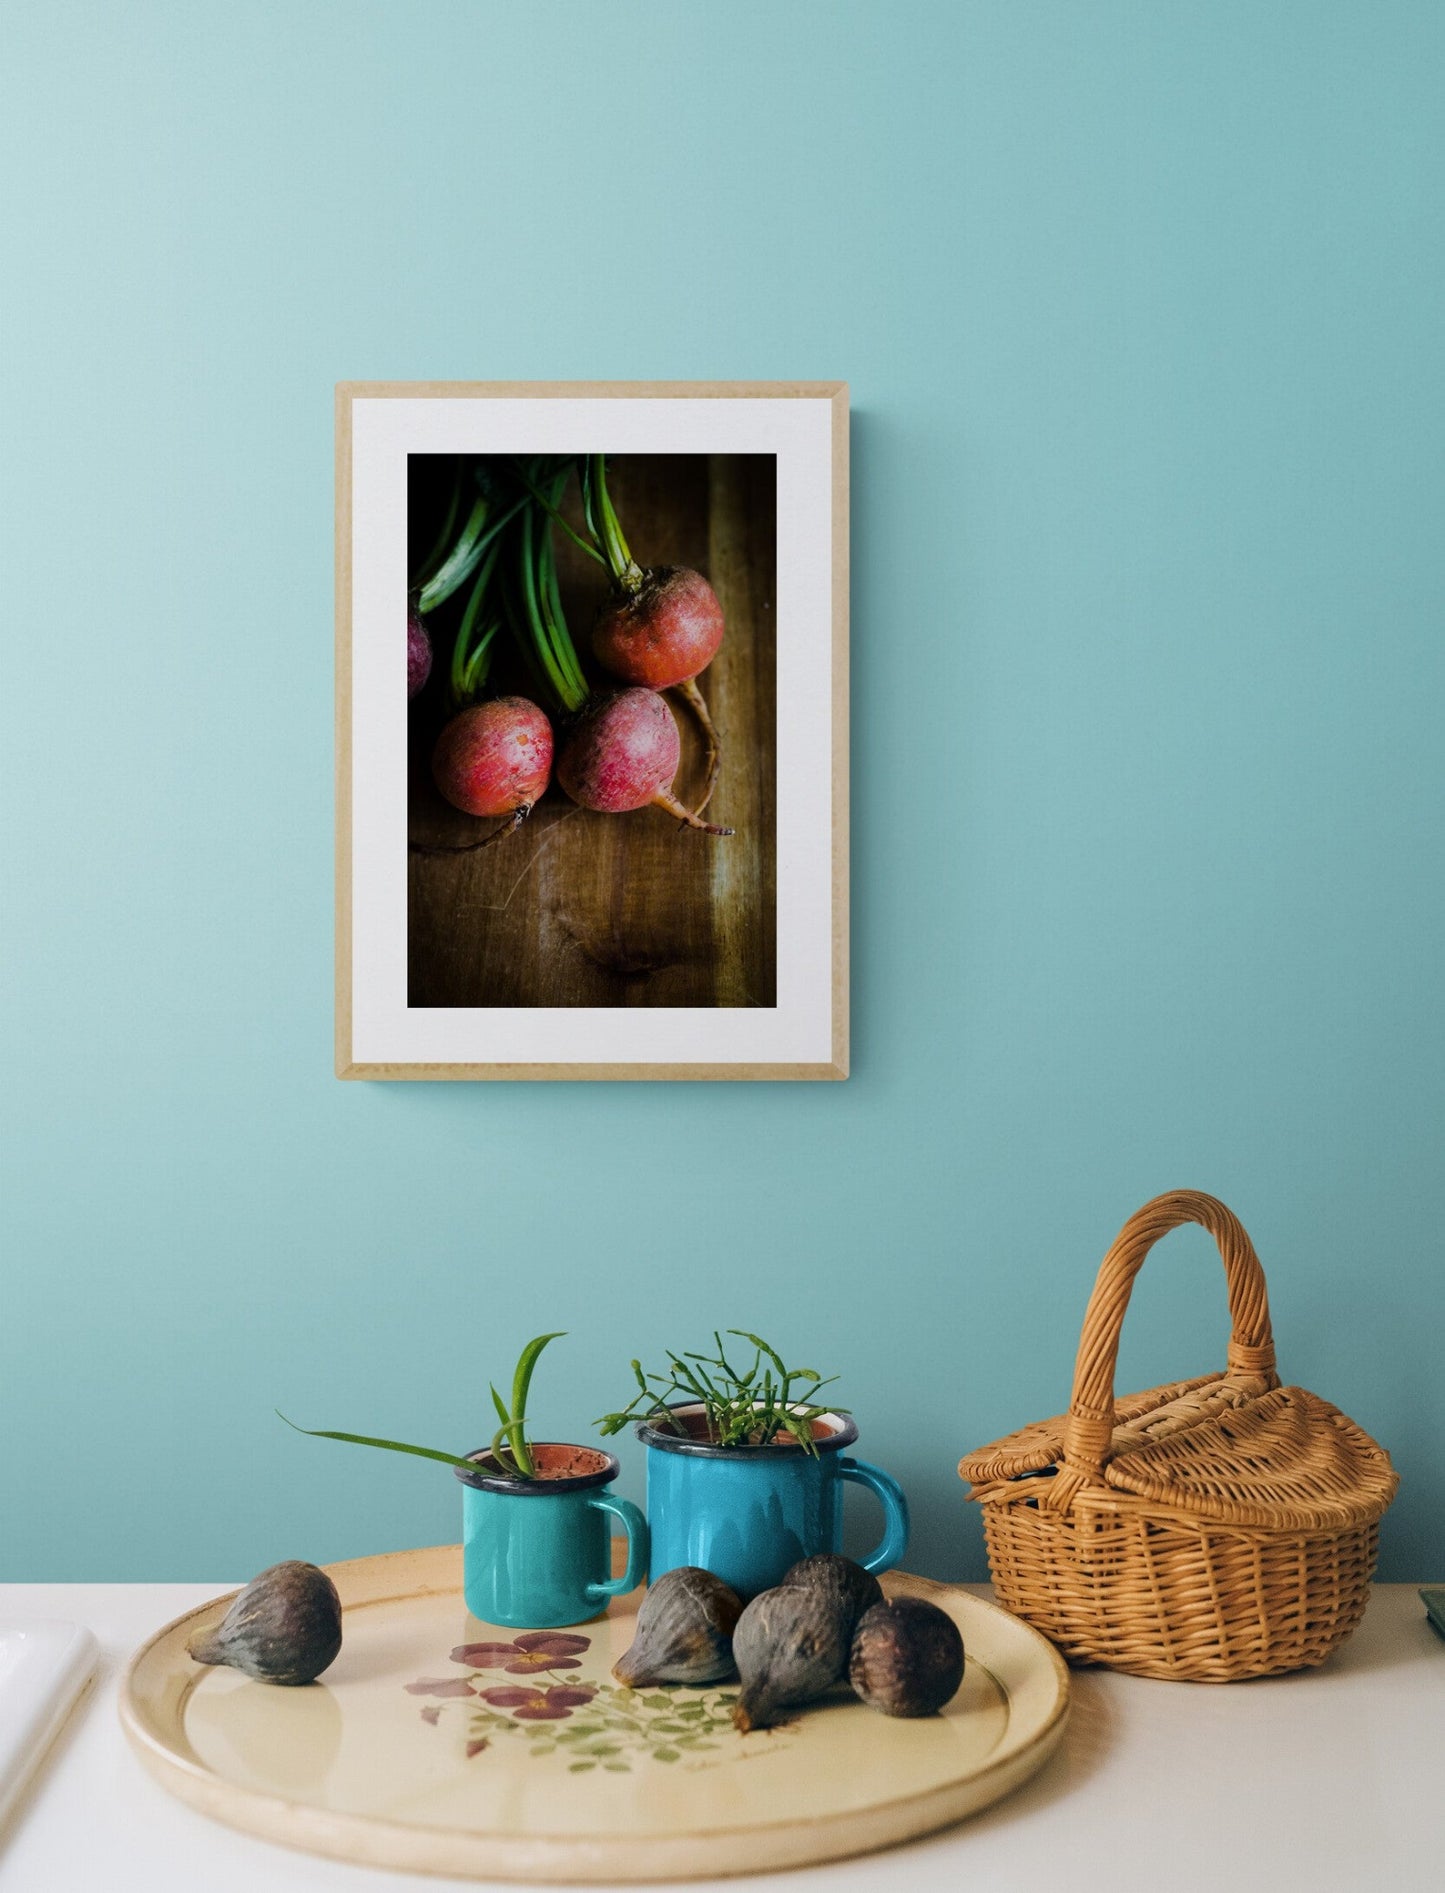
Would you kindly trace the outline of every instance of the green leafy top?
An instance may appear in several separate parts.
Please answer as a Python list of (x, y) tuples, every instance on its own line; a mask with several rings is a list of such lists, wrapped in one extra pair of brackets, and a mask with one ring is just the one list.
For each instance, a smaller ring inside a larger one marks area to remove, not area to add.
[[(527, 1480), (535, 1476), (535, 1464), (525, 1428), (528, 1395), (537, 1360), (549, 1341), (562, 1337), (561, 1331), (534, 1337), (523, 1350), (514, 1370), (510, 1407), (503, 1401), (494, 1384), (489, 1390), (501, 1423), (492, 1440), (489, 1456), (502, 1476)], [(354, 1433), (297, 1427), (278, 1411), (278, 1416), (295, 1430), (315, 1436), (432, 1459), (474, 1473), (485, 1469), (477, 1461), (439, 1450)]]
[(755, 1348), (754, 1359), (742, 1372), (733, 1367), (727, 1356), (721, 1333), (714, 1331), (716, 1354), (667, 1352), (667, 1372), (648, 1374), (636, 1358), (630, 1364), (639, 1389), (625, 1408), (603, 1416), (595, 1423), (604, 1435), (613, 1435), (637, 1417), (683, 1435), (687, 1430), (666, 1403), (671, 1399), (702, 1408), (708, 1441), (721, 1446), (768, 1445), (784, 1433), (814, 1456), (818, 1453), (811, 1422), (820, 1416), (847, 1409), (818, 1405), (813, 1397), (838, 1376), (823, 1378), (812, 1368), (788, 1368), (775, 1348), (756, 1334), (740, 1330), (727, 1331)]

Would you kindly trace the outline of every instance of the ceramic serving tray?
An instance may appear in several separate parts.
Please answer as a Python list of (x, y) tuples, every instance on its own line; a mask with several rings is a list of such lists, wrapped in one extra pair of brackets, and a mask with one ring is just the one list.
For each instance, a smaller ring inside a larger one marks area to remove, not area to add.
[(1061, 1739), (1068, 1710), (1068, 1675), (1052, 1647), (1033, 1630), (970, 1593), (899, 1573), (883, 1578), (885, 1591), (926, 1596), (955, 1617), (968, 1651), (965, 1683), (943, 1715), (913, 1721), (884, 1718), (842, 1689), (778, 1729), (741, 1736), (731, 1726), (732, 1687), (619, 1689), (610, 1667), (631, 1641), (641, 1590), (615, 1601), (607, 1616), (567, 1631), (516, 1632), (479, 1623), (461, 1600), (461, 1549), (443, 1546), (330, 1566), (344, 1608), (344, 1650), (317, 1685), (284, 1689), (197, 1664), (186, 1655), (187, 1637), (221, 1619), (232, 1598), (221, 1597), (161, 1629), (130, 1663), (120, 1709), (129, 1740), (160, 1784), (204, 1813), (277, 1842), (355, 1862), (449, 1875), (540, 1881), (629, 1881), (730, 1875), (796, 1866), (885, 1847), (959, 1820), (1009, 1793), (1042, 1765)]

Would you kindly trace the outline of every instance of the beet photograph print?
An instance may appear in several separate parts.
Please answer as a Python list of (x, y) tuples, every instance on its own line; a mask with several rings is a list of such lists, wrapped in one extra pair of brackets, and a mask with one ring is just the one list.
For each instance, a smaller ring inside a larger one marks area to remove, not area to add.
[(846, 737), (847, 397), (841, 384), (386, 384), (338, 387), (338, 760), (337, 1071), (346, 1078), (839, 1078), (847, 1075)]
[(775, 459), (759, 455), (597, 455), (409, 458), (408, 692), (409, 696), (408, 995), (410, 1006), (773, 1006), (775, 1002)]

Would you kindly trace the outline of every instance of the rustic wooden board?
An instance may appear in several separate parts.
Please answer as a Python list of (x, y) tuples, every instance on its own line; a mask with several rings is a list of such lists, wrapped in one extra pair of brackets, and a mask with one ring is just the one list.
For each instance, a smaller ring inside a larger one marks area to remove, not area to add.
[[(771, 456), (630, 456), (617, 459), (608, 483), (639, 563), (694, 565), (712, 582), (726, 615), (726, 641), (700, 682), (724, 741), (722, 769), (708, 817), (737, 830), (724, 840), (682, 828), (657, 809), (607, 817), (576, 808), (555, 784), (520, 832), (491, 848), (455, 853), (491, 828), (450, 808), (431, 784), (428, 756), (445, 716), (440, 686), (451, 620), (438, 617), (441, 643), (432, 682), (413, 707), (410, 744), (408, 1004), (413, 1007), (771, 1007), (776, 1003), (775, 868), (775, 462)], [(591, 679), (589, 627), (606, 588), (602, 571), (559, 534), (559, 569), (568, 622)], [(701, 791), (704, 749), (694, 718), (676, 694), (670, 696), (684, 743), (677, 792), (690, 805)], [(532, 692), (509, 654), (495, 672), (496, 685)]]

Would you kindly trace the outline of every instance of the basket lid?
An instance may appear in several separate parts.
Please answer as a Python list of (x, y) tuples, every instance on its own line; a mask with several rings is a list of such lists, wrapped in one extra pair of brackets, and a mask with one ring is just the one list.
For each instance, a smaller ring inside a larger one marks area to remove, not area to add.
[[(1049, 1468), (1063, 1461), (1068, 1414), (1062, 1414), (1029, 1424), (969, 1454), (959, 1461), (959, 1476), (977, 1485), (1012, 1479)], [(1222, 1372), (1165, 1385), (1118, 1399), (1115, 1404), (1115, 1450), (1124, 1443), (1122, 1435), (1143, 1418), (1173, 1403), (1179, 1396), (1224, 1381)]]
[(1219, 1522), (1293, 1530), (1345, 1529), (1377, 1519), (1391, 1502), (1398, 1480), (1384, 1451), (1337, 1408), (1303, 1388), (1286, 1385), (1237, 1407), (1216, 1409), (1184, 1429), (1149, 1438), (1111, 1459), (1103, 1470), (1106, 1481), (1114, 1488)]
[[(1263, 1388), (1237, 1377), (1214, 1375), (1153, 1389), (1115, 1403), (1115, 1425), (1102, 1476), (1109, 1487), (1213, 1522), (1287, 1530), (1345, 1529), (1380, 1517), (1392, 1499), (1398, 1480), (1383, 1449), (1334, 1406), (1300, 1387)], [(1035, 1424), (965, 1457), (958, 1469), (977, 1487), (993, 1487), (1047, 1472), (1063, 1460), (1067, 1415)]]

